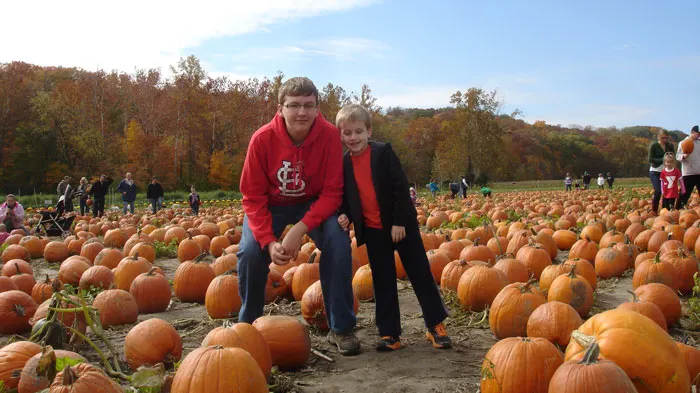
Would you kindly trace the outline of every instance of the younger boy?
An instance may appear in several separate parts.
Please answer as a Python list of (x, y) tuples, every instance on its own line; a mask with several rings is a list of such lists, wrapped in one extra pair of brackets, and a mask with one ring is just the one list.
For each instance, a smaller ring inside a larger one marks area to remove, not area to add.
[(196, 191), (195, 187), (192, 184), (191, 188), (191, 192), (189, 195), (189, 204), (192, 211), (193, 215), (197, 216), (198, 214), (199, 208), (201, 204), (201, 200), (199, 195)]
[(402, 347), (400, 339), (401, 325), (393, 250), (397, 250), (421, 307), (427, 329), (426, 336), (435, 348), (450, 348), (452, 343), (442, 322), (448, 315), (432, 275), (420, 235), (416, 211), (408, 192), (409, 188), (407, 178), (397, 157), (389, 144), (368, 141), (372, 131), (370, 113), (359, 105), (352, 104), (344, 107), (337, 113), (336, 124), (340, 131), (342, 142), (348, 149), (343, 162), (345, 191), (343, 198), (342, 213), (338, 218), (338, 223), (347, 231), (352, 221), (358, 246), (366, 244), (372, 274), (376, 306), (376, 321), (381, 339), (375, 348), (380, 351), (392, 351)]

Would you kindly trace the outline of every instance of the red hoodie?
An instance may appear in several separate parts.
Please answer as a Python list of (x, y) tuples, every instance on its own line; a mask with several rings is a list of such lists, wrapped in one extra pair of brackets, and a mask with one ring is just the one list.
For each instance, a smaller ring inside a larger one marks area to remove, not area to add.
[(305, 223), (310, 231), (319, 225), (338, 209), (342, 201), (343, 184), (342, 151), (340, 135), (336, 127), (324, 119), (319, 111), (308, 135), (300, 146), (295, 146), (287, 133), (285, 122), (278, 112), (272, 121), (255, 132), (250, 140), (240, 182), (240, 190), (243, 195), (242, 205), (254, 237), (263, 248), (276, 239), (272, 229), (272, 217), (267, 205), (291, 205), (305, 202), (313, 198), (318, 198), (312, 205), (301, 221)]

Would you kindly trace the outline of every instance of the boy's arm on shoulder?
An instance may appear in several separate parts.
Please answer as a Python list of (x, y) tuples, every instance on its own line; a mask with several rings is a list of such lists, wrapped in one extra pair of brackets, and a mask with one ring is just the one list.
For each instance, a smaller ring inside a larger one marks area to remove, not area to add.
[(392, 196), (394, 203), (393, 216), (394, 214), (395, 225), (405, 226), (410, 222), (412, 213), (412, 205), (409, 192), (409, 186), (407, 178), (399, 159), (389, 143), (386, 143), (384, 148), (389, 160), (389, 171), (392, 189)]

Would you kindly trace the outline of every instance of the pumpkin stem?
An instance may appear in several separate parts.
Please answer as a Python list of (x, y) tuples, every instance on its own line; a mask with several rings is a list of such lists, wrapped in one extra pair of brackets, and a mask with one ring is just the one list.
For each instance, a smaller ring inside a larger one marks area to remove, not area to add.
[(222, 253), (221, 256), (225, 256), (228, 255), (228, 254), (225, 249), (221, 251), (223, 252)]
[(660, 260), (660, 256), (661, 252), (659, 251), (658, 251), (655, 256), (652, 263), (655, 264), (662, 262)]
[(572, 263), (570, 271), (568, 275), (571, 279), (576, 278), (576, 276), (575, 272), (577, 265)]
[(630, 243), (630, 239), (629, 235), (625, 233), (624, 237), (625, 239), (625, 241), (624, 241), (626, 245), (629, 245)]
[(589, 346), (584, 355), (584, 357), (579, 364), (590, 365), (598, 363), (598, 359), (600, 352), (600, 348), (597, 342), (593, 342), (593, 344)]
[(525, 293), (529, 291), (532, 284), (536, 282), (537, 280), (534, 275), (535, 274), (532, 274), (527, 282), (521, 285), (520, 286), (519, 290), (520, 288), (521, 293)]
[(52, 284), (52, 283), (51, 279), (50, 279), (48, 274), (45, 274), (46, 278), (44, 282), (44, 283), (48, 285)]
[(577, 343), (587, 349), (588, 348), (595, 343), (595, 337), (584, 334), (577, 330), (574, 330), (571, 335), (571, 338), (577, 341)]
[(136, 261), (137, 260), (138, 260), (139, 255), (138, 251), (135, 251), (133, 256), (132, 259)]
[(67, 365), (63, 371), (63, 378), (62, 385), (66, 386), (70, 386), (74, 384), (77, 380), (78, 378), (77, 376), (70, 366), (71, 365)]
[(158, 268), (156, 267), (152, 267), (147, 273), (148, 276), (153, 276), (155, 272), (156, 272)]
[(225, 275), (231, 275), (236, 274), (238, 273), (236, 268), (232, 268), (230, 269), (223, 274)]
[(478, 237), (476, 237), (474, 242), (473, 244), (475, 247), (479, 245), (479, 242), (480, 238)]
[(633, 298), (632, 299), (633, 302), (638, 303), (639, 301), (639, 299), (635, 292), (631, 290), (627, 290), (627, 292), (631, 294)]
[(309, 264), (313, 264), (315, 260), (317, 253), (313, 252), (312, 252), (307, 262)]
[(209, 254), (206, 252), (207, 251), (203, 252), (194, 259), (194, 262), (197, 263), (201, 262), (203, 258), (207, 256)]
[(20, 304), (15, 304), (13, 307), (15, 312), (19, 317), (23, 317), (25, 316), (25, 312), (24, 307)]
[(35, 371), (38, 376), (46, 378), (50, 381), (54, 379), (56, 372), (56, 356), (52, 346), (48, 345), (44, 347), (43, 346), (41, 355)]
[(21, 275), (22, 274), (20, 270), (19, 264), (17, 263), (14, 264), (14, 265), (16, 269), (17, 273), (17, 275)]

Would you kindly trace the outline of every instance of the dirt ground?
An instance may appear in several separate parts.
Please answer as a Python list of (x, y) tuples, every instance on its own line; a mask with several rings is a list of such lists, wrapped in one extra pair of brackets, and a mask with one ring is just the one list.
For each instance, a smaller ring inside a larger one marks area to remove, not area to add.
[[(480, 365), (488, 349), (497, 341), (488, 327), (488, 320), (480, 321), (483, 314), (467, 314), (451, 307), (452, 317), (447, 320), (448, 330), (455, 344), (453, 349), (439, 350), (432, 348), (424, 335), (424, 327), (418, 303), (409, 282), (398, 282), (402, 317), (404, 349), (390, 353), (381, 353), (374, 350), (377, 333), (374, 323), (374, 304), (370, 302), (362, 303), (359, 308), (357, 334), (362, 344), (362, 352), (356, 357), (341, 357), (334, 348), (325, 342), (325, 334), (311, 330), (313, 348), (332, 358), (335, 362), (330, 362), (312, 354), (305, 368), (292, 372), (280, 372), (275, 374), (273, 391), (282, 392), (335, 393), (403, 393), (448, 392), (471, 393), (479, 391)], [(221, 321), (210, 320), (203, 305), (178, 302), (175, 298), (166, 312), (158, 314), (139, 315), (138, 322), (155, 317), (170, 321), (182, 335), (185, 355), (198, 347), (206, 334), (213, 328), (220, 325)], [(623, 278), (600, 281), (592, 314), (613, 308), (631, 297), (626, 291), (632, 289), (630, 271)], [(300, 315), (298, 303), (283, 302), (266, 306), (266, 312), (276, 314)], [(124, 337), (133, 324), (108, 330), (108, 336), (117, 348), (122, 352)], [(37, 280), (47, 273), (53, 278), (57, 273), (57, 267), (48, 265), (42, 261), (33, 261), (34, 271)], [(172, 278), (179, 263), (177, 259), (158, 259), (155, 264), (163, 268), (168, 278)], [(700, 334), (679, 327), (670, 331), (676, 339), (688, 334), (700, 340)], [(92, 362), (99, 363), (99, 359), (89, 347), (83, 346), (77, 350)], [(0, 348), (10, 337), (0, 335)], [(567, 253), (560, 253), (557, 259), (564, 259)], [(687, 320), (682, 320), (682, 326), (689, 328)]]

